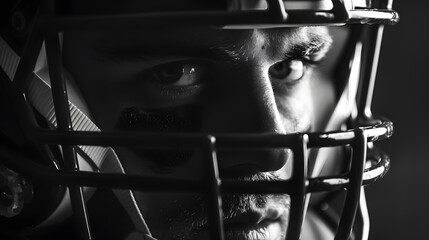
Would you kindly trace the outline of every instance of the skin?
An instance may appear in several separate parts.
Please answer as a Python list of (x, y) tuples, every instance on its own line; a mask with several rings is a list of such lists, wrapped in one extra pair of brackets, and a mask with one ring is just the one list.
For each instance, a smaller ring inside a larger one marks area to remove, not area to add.
[[(66, 68), (78, 85), (95, 121), (102, 131), (142, 131), (141, 122), (137, 119), (137, 126), (123, 126), (124, 112), (133, 107), (139, 113), (161, 110), (170, 113), (183, 106), (192, 106), (192, 110), (184, 110), (185, 115), (173, 119), (173, 123), (180, 121), (195, 127), (164, 128), (150, 123), (144, 130), (159, 131), (200, 132), (213, 134), (236, 133), (275, 133), (286, 134), (318, 130), (322, 123), (319, 112), (326, 112), (332, 104), (316, 105), (315, 92), (320, 90), (319, 86), (326, 81), (318, 71), (307, 65), (301, 70), (301, 59), (290, 54), (297, 45), (306, 47), (315, 42), (322, 45), (317, 51), (304, 57), (314, 61), (322, 60), (329, 48), (331, 39), (326, 28), (320, 27), (270, 29), (226, 30), (199, 27), (152, 28), (116, 31), (75, 32), (64, 34), (64, 54)], [(137, 201), (153, 235), (158, 239), (208, 239), (205, 199), (201, 194), (135, 192)], [(283, 239), (287, 230), (290, 198), (286, 195), (224, 195), (223, 202), (227, 239)], [(289, 178), (293, 156), (288, 149), (272, 149), (245, 151), (220, 151), (218, 156), (221, 179), (260, 180), (279, 180)], [(201, 179), (204, 175), (202, 170), (204, 163), (199, 152), (186, 153), (180, 158), (181, 152), (171, 152), (168, 156), (142, 151), (135, 148), (114, 148), (121, 160), (127, 173), (166, 177)], [(165, 82), (170, 63), (181, 63), (186, 74), (176, 75), (179, 81)], [(332, 85), (322, 91), (328, 96), (333, 95)], [(169, 161), (169, 156), (177, 160)]]

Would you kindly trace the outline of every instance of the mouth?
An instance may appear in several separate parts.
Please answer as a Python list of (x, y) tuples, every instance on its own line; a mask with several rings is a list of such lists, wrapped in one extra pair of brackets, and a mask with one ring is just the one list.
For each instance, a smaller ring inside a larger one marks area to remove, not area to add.
[[(245, 212), (224, 220), (225, 239), (230, 240), (276, 240), (285, 239), (287, 228), (287, 216), (286, 209), (276, 209), (259, 210), (252, 210)], [(207, 225), (199, 229), (200, 234), (209, 234), (210, 229)], [(206, 238), (198, 237), (197, 239), (210, 239)]]

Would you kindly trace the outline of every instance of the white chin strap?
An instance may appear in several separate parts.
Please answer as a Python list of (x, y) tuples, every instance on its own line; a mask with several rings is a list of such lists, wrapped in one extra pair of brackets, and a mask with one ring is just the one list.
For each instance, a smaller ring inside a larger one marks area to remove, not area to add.
[[(54, 129), (57, 125), (46, 59), (45, 48), (43, 44), (34, 71), (34, 76), (29, 86), (27, 96), (29, 101), (38, 112), (50, 123)], [(123, 166), (115, 152), (111, 147), (89, 146), (78, 146), (87, 156), (86, 158), (77, 153), (80, 170), (85, 171), (90, 171), (125, 174)], [(74, 131), (101, 131), (90, 118), (88, 109), (77, 89), (73, 87), (73, 83), (70, 76), (65, 73), (69, 99), (69, 107)], [(136, 230), (127, 237), (127, 240), (148, 239), (154, 239), (151, 235), (150, 231), (144, 219), (133, 194), (132, 190), (116, 189), (112, 190), (126, 211), (133, 223)], [(13, 81), (20, 58), (0, 36), (0, 65), (11, 80)], [(61, 202), (57, 208), (47, 219), (36, 227), (40, 227), (53, 225), (63, 220), (71, 215), (71, 206), (69, 194), (67, 190)], [(87, 200), (94, 193), (94, 189), (89, 188), (85, 188), (84, 192)], [(92, 163), (87, 162), (85, 159), (91, 159)]]

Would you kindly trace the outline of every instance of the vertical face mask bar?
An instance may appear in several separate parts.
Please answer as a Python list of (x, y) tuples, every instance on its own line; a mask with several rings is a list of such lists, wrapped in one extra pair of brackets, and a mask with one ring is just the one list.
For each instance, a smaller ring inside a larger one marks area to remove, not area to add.
[(296, 140), (291, 148), (293, 155), (294, 159), (292, 176), (289, 182), (290, 182), (293, 190), (289, 192), (291, 201), (290, 208), (289, 224), (286, 239), (300, 239), (301, 226), (303, 222), (304, 218), (305, 199), (306, 193), (307, 177), (308, 148), (308, 144), (309, 140), (308, 135), (304, 134), (297, 135)]
[[(360, 98), (357, 103), (358, 105), (358, 118), (361, 118), (363, 120), (372, 120), (372, 116), (371, 107), (376, 75), (381, 47), (384, 25), (380, 24), (381, 25), (371, 25), (361, 26), (367, 28), (366, 37), (364, 44), (364, 51), (365, 57), (364, 61), (365, 65), (362, 66), (361, 71), (361, 79), (362, 85), (360, 91)], [(377, 1), (378, 7), (386, 9), (391, 10), (393, 2), (393, 0), (381, 0)]]
[[(60, 48), (58, 36), (54, 33), (48, 33), (46, 39), (46, 46), (47, 58), (49, 66), (49, 73), (51, 77), (52, 94), (55, 108), (55, 112), (57, 119), (57, 129), (61, 131), (72, 131), (72, 126), (69, 112), (68, 111), (68, 98), (64, 80), (61, 69), (62, 64), (61, 63)], [(83, 193), (83, 187), (75, 186), (68, 186), (74, 214), (79, 227), (82, 231), (79, 232), (83, 234), (82, 239), (92, 239), (89, 224)], [(70, 145), (61, 145), (66, 171), (78, 171), (80, 170), (74, 146)]]
[(34, 115), (30, 114), (31, 110), (27, 101), (25, 94), (26, 86), (28, 86), (28, 82), (32, 80), (34, 67), (38, 58), (41, 47), (43, 43), (43, 39), (41, 35), (37, 32), (36, 28), (33, 27), (30, 33), (29, 38), (23, 50), (22, 55), (13, 80), (13, 89), (17, 94), (12, 94), (16, 111), (24, 131), (30, 134), (34, 134), (36, 130), (36, 121)]
[[(49, 74), (51, 79), (52, 93), (57, 123), (57, 129), (64, 132), (73, 131), (72, 123), (69, 110), (68, 97), (65, 80), (63, 76), (62, 67), (62, 60), (61, 51), (58, 32), (50, 31), (45, 34), (46, 51), (49, 70)], [(92, 237), (82, 186), (68, 185), (69, 192), (75, 219), (79, 230), (80, 238), (90, 240)], [(80, 170), (75, 150), (73, 145), (61, 145), (66, 171), (76, 172)], [(55, 6), (53, 1), (45, 1), (43, 6), (47, 16), (53, 16), (53, 9)]]
[(220, 182), (216, 151), (215, 147), (216, 141), (215, 137), (209, 135), (204, 146), (204, 151), (207, 155), (207, 169), (208, 199), (207, 198), (209, 208), (208, 211), (208, 220), (209, 222), (211, 239), (224, 240), (223, 218), (222, 205), (222, 200), (220, 192)]
[[(383, 35), (384, 25), (380, 24), (381, 25), (374, 25), (360, 26), (361, 30), (366, 29), (366, 38), (364, 41), (363, 49), (364, 59), (361, 69), (360, 78), (361, 85), (359, 90), (360, 92), (359, 99), (357, 99), (357, 121), (363, 124), (370, 124), (374, 123), (374, 120), (371, 109), (372, 100), (375, 83), (382, 40)], [(363, 187), (361, 187), (361, 193), (359, 207), (359, 216), (362, 222), (362, 236), (360, 236), (362, 240), (366, 240), (368, 237), (368, 233), (370, 224), (364, 191)], [(392, 9), (393, 0), (381, 0), (377, 2), (379, 8), (388, 9)], [(366, 152), (369, 147), (369, 151), (379, 151), (368, 146), (364, 148)]]
[(359, 207), (356, 220), (361, 219), (362, 223), (362, 227), (361, 231), (356, 233), (356, 230), (355, 233), (356, 239), (364, 240), (368, 240), (369, 236), (370, 223), (369, 218), (368, 210), (366, 202), (366, 198), (365, 194), (364, 187), (361, 187), (361, 193), (359, 203)]
[(365, 26), (367, 31), (367, 38), (364, 44), (364, 48), (366, 60), (364, 66), (362, 66), (361, 78), (362, 85), (360, 91), (360, 101), (358, 101), (358, 117), (360, 117), (364, 120), (370, 120), (372, 117), (371, 106), (373, 93), (374, 89), (379, 57), (381, 46), (382, 38), (384, 27), (383, 25), (376, 25), (374, 26)]
[(350, 170), (349, 175), (349, 182), (347, 186), (347, 190), (345, 202), (343, 207), (343, 211), (337, 231), (335, 238), (335, 240), (346, 240), (350, 237), (359, 203), (364, 167), (366, 161), (367, 139), (365, 135), (363, 130), (358, 129), (354, 131), (355, 135), (354, 142), (351, 144), (352, 148), (352, 158)]
[(268, 11), (270, 11), (274, 14), (271, 14), (280, 21), (284, 21), (287, 19), (288, 15), (286, 12), (284, 5), (283, 0), (267, 0), (268, 4), (269, 4)]

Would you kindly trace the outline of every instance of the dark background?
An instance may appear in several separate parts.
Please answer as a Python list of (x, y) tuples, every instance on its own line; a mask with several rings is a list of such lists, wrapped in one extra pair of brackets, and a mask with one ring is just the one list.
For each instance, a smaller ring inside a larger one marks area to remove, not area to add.
[(429, 239), (429, 222), (428, 218), (429, 210), (429, 190), (428, 181), (429, 172), (428, 145), (429, 129), (426, 125), (429, 121), (429, 86), (428, 82), (429, 66), (429, 11), (429, 1), (400, 1), (396, 0), (393, 7), (400, 13), (401, 22), (393, 27), (386, 27), (384, 41), (373, 102), (373, 112), (388, 117), (394, 122), (395, 130), (393, 137), (379, 144), (391, 157), (391, 169), (384, 180), (367, 187), (367, 195), (371, 218), (370, 240)]

